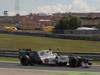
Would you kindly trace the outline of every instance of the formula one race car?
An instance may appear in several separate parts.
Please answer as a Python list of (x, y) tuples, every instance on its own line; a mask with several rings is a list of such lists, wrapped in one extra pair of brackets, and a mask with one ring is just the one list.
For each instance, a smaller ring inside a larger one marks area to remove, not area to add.
[(66, 55), (59, 54), (52, 52), (52, 50), (51, 49), (47, 50), (38, 51), (36, 52), (32, 52), (31, 49), (20, 49), (19, 51), (19, 55), (20, 63), (25, 66), (26, 65), (27, 65), (31, 64), (29, 65), (40, 64), (55, 65), (60, 65), (72, 67), (90, 67), (91, 65), (90, 61), (87, 59), (82, 58), (78, 56), (72, 56), (68, 55), (70, 56)]

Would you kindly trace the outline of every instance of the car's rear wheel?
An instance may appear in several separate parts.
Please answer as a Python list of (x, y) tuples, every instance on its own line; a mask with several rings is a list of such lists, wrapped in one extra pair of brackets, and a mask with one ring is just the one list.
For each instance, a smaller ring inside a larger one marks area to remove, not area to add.
[(29, 63), (29, 56), (25, 55), (27, 56), (25, 56), (20, 59), (20, 62), (23, 66), (27, 66)]

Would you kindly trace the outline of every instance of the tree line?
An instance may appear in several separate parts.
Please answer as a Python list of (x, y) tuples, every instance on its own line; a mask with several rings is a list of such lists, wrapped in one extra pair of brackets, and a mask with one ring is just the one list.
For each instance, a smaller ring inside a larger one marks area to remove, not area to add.
[[(64, 33), (64, 30), (73, 30), (79, 27), (81, 27), (81, 21), (80, 17), (69, 15), (65, 15), (57, 22), (56, 23), (54, 30), (53, 28), (53, 33)], [(100, 28), (100, 22), (97, 22), (99, 23), (94, 27), (99, 28)]]

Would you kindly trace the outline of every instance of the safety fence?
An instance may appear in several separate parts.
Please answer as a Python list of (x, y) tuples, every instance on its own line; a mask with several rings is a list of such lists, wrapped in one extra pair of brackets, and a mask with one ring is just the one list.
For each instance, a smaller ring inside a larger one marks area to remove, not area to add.
[[(56, 52), (62, 55), (76, 56), (80, 56), (84, 58), (90, 58), (88, 59), (93, 60), (100, 61), (100, 52), (93, 52), (95, 53), (89, 52)], [(19, 54), (18, 50), (0, 50), (0, 57), (7, 57), (18, 58)]]
[(20, 53), (16, 50), (0, 50), (0, 57), (12, 57), (15, 58), (13, 57), (17, 58), (19, 54)]

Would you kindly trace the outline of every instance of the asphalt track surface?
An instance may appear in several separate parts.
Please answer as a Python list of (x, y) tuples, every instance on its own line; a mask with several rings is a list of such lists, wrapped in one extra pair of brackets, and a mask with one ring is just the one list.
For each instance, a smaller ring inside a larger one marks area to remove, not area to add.
[(41, 65), (27, 66), (23, 66), (19, 64), (21, 63), (17, 62), (15, 63), (13, 62), (0, 62), (0, 68), (9, 68), (14, 69), (12, 68), (17, 69), (27, 69), (40, 70), (51, 70), (55, 71), (53, 70), (58, 71), (74, 71), (87, 72), (100, 72), (100, 66), (92, 66), (89, 68), (81, 68), (83, 67), (74, 68), (63, 66), (55, 66)]

